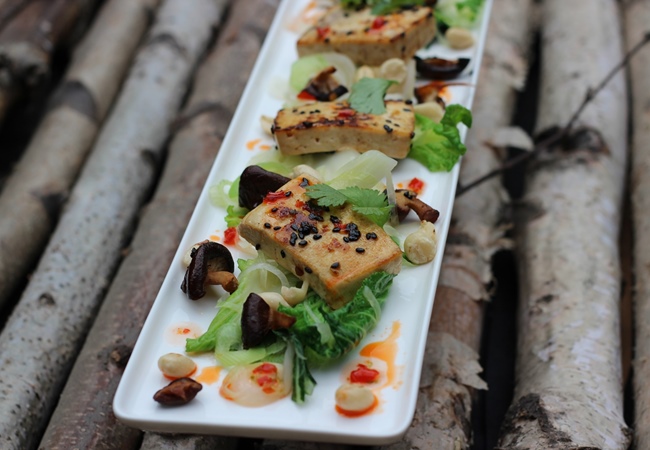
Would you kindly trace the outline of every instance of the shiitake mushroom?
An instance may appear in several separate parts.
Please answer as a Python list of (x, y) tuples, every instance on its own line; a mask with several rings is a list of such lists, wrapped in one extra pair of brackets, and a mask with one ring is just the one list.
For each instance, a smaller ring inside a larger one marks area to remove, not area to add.
[(251, 210), (261, 204), (268, 193), (275, 191), (291, 180), (279, 174), (268, 171), (257, 165), (247, 166), (242, 173), (240, 178), (238, 202), (240, 206), (247, 208)]
[(453, 60), (449, 60), (435, 57), (422, 59), (415, 55), (416, 64), (416, 68), (419, 74), (428, 79), (441, 80), (448, 80), (458, 77), (462, 71), (466, 68), (470, 61), (470, 58), (460, 58)]

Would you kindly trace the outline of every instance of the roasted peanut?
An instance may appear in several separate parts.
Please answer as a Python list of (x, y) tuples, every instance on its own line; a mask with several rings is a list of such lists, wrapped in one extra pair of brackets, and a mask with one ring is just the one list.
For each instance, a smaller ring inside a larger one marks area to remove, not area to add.
[(335, 394), (335, 402), (338, 407), (344, 410), (354, 412), (361, 412), (369, 409), (375, 404), (375, 398), (373, 392), (367, 387), (362, 385), (345, 383), (338, 388)]
[(414, 106), (415, 113), (425, 116), (437, 123), (439, 123), (444, 115), (445, 111), (443, 107), (439, 103), (435, 102), (425, 102)]
[(379, 76), (384, 79), (396, 81), (398, 83), (402, 83), (406, 79), (408, 71), (405, 63), (402, 59), (396, 58), (392, 58), (387, 60), (380, 66), (379, 71)]
[(355, 74), (355, 81), (358, 81), (363, 78), (374, 78), (375, 74), (373, 68), (369, 66), (365, 65), (358, 68)]
[(176, 353), (168, 353), (158, 358), (158, 366), (165, 376), (172, 378), (180, 378), (188, 376), (196, 370), (196, 363), (188, 357), (184, 355)]

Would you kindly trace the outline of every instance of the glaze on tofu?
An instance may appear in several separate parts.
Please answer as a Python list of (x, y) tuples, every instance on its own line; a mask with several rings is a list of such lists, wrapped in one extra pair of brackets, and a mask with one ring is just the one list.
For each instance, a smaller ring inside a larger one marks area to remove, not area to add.
[(283, 154), (292, 155), (338, 151), (345, 149), (353, 149), (359, 152), (363, 152), (374, 149), (382, 152), (388, 156), (397, 159), (404, 159), (410, 150), (411, 140), (414, 134), (415, 118), (413, 106), (408, 101), (389, 100), (385, 102), (386, 112), (381, 115), (360, 113), (350, 108), (347, 102), (317, 102), (280, 110), (275, 119), (272, 129), (279, 149)]
[(376, 16), (371, 13), (371, 8), (365, 8), (357, 11), (345, 9), (338, 5), (331, 8), (318, 23), (303, 34), (298, 41), (297, 46), (299, 57), (317, 53), (330, 52), (344, 53), (358, 65), (378, 66), (390, 58), (398, 58), (408, 61), (415, 55), (416, 51), (428, 44), (435, 37), (436, 27), (432, 7), (414, 7), (382, 16)]
[(344, 306), (354, 295), (365, 278), (374, 272), (381, 271), (397, 274), (401, 268), (402, 252), (382, 228), (363, 216), (356, 213), (346, 206), (331, 208), (322, 208), (314, 204), (305, 193), (305, 188), (316, 182), (304, 175), (290, 181), (277, 191), (268, 194), (263, 203), (246, 215), (239, 226), (239, 234), (265, 254), (308, 283), (334, 309)]

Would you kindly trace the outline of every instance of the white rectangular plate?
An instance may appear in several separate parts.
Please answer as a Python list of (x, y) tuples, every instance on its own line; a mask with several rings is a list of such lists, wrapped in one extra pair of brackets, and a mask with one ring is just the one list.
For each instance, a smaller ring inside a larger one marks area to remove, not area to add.
[[(138, 428), (158, 431), (311, 440), (372, 445), (384, 444), (398, 440), (409, 427), (414, 413), (429, 321), (449, 224), (459, 169), (458, 165), (449, 173), (431, 173), (418, 163), (409, 159), (400, 161), (393, 174), (393, 182), (407, 184), (414, 176), (425, 181), (426, 187), (420, 198), (441, 212), (436, 226), (440, 245), (434, 262), (421, 266), (404, 268), (394, 282), (385, 305), (381, 321), (354, 352), (339, 364), (327, 370), (313, 371), (318, 384), (304, 405), (297, 405), (287, 398), (268, 406), (257, 408), (242, 407), (221, 397), (218, 391), (226, 372), (222, 370), (217, 382), (207, 384), (191, 403), (181, 407), (163, 407), (151, 399), (154, 393), (168, 383), (157, 368), (157, 358), (168, 352), (183, 353), (184, 339), (175, 338), (173, 330), (184, 328), (206, 330), (215, 314), (216, 293), (198, 301), (189, 301), (179, 288), (185, 271), (181, 259), (192, 245), (211, 236), (223, 237), (225, 211), (209, 204), (208, 189), (223, 179), (234, 179), (246, 166), (251, 157), (262, 151), (264, 145), (273, 146), (272, 139), (264, 134), (259, 123), (261, 115), (274, 116), (283, 103), (271, 94), (278, 79), (288, 80), (290, 66), (297, 58), (295, 47), (298, 36), (291, 26), (308, 4), (309, 0), (284, 0), (278, 11), (229, 129), (175, 257), (137, 342), (114, 399), (114, 412), (121, 421)], [(398, 369), (396, 381), (379, 392), (379, 406), (370, 414), (357, 418), (346, 418), (335, 411), (334, 393), (344, 377), (343, 366), (359, 358), (358, 351), (366, 344), (388, 338), (395, 324), (400, 325), (395, 364)], [(451, 102), (471, 107), (487, 29), (491, 0), (487, 0), (479, 28), (474, 31), (477, 44), (466, 51), (454, 51), (439, 41), (419, 54), (446, 58), (471, 57), (470, 66), (460, 80), (468, 85), (448, 87)], [(213, 354), (194, 357), (200, 371), (216, 364)], [(404, 236), (418, 227), (413, 219), (410, 224), (400, 227)], [(234, 258), (246, 256), (233, 250)]]

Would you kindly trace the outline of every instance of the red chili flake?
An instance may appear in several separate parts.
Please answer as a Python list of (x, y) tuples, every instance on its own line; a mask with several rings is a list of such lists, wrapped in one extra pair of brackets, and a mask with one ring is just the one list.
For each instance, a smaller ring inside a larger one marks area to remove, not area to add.
[(377, 30), (382, 28), (387, 22), (383, 17), (379, 16), (380, 17), (376, 17), (373, 22), (371, 27), (373, 30)]
[(409, 189), (416, 192), (417, 194), (421, 194), (425, 186), (425, 182), (416, 177), (409, 181), (408, 188)]
[(317, 27), (316, 30), (317, 33), (319, 38), (322, 39), (326, 38), (330, 32), (331, 31), (330, 27)]
[(356, 369), (350, 373), (350, 381), (353, 383), (364, 383), (366, 384), (376, 382), (379, 378), (380, 374), (379, 371), (370, 368), (363, 364), (358, 364)]
[(284, 191), (278, 191), (276, 192), (269, 192), (265, 197), (263, 201), (263, 203), (271, 203), (277, 201), (286, 197)]
[(348, 118), (354, 116), (355, 114), (355, 110), (348, 108), (344, 108), (346, 109), (341, 109), (338, 113), (338, 117), (344, 118)]
[(223, 243), (226, 245), (234, 245), (236, 244), (238, 240), (238, 236), (237, 229), (234, 227), (230, 227), (225, 230), (224, 235), (224, 239)]
[(302, 90), (296, 97), (302, 100), (316, 100), (316, 97), (310, 93), (306, 90)]

